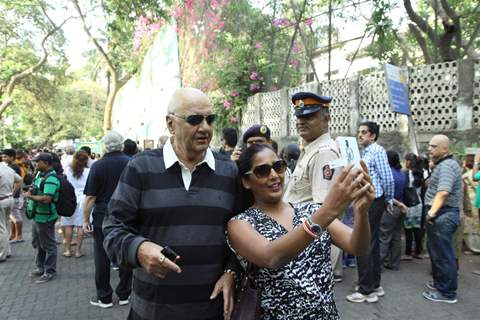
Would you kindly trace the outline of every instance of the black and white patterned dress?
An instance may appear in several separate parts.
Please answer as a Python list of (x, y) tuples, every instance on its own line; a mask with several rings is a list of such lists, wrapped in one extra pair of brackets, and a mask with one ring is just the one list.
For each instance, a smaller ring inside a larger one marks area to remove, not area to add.
[[(313, 241), (295, 260), (278, 269), (260, 268), (255, 278), (256, 285), (262, 290), (261, 307), (262, 311), (261, 320), (278, 320), (282, 319), (289, 320), (324, 319), (331, 320), (339, 318), (334, 300), (332, 271), (330, 257), (331, 238), (329, 232), (324, 232), (321, 239)], [(288, 232), (283, 226), (256, 208), (250, 208), (231, 219), (245, 221), (252, 225), (256, 231), (270, 241), (277, 239)], [(300, 227), (304, 218), (308, 217), (318, 209), (320, 205), (309, 203), (292, 204), (294, 209), (293, 226)], [(243, 257), (238, 256), (242, 265), (246, 266), (247, 262)]]

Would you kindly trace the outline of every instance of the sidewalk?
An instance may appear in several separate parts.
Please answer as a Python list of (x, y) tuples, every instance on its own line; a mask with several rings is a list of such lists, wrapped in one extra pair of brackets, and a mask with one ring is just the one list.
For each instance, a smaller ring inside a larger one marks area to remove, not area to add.
[[(12, 257), (6, 262), (0, 264), (0, 320), (45, 320), (96, 319), (101, 320), (126, 319), (129, 307), (116, 304), (109, 310), (91, 306), (88, 301), (95, 293), (94, 278), (93, 241), (91, 237), (84, 240), (83, 251), (86, 255), (80, 259), (63, 257), (63, 245), (58, 245), (57, 277), (53, 281), (37, 285), (29, 274), (34, 267), (34, 253), (31, 243), (31, 222), (25, 221), (25, 242), (12, 244)], [(429, 278), (429, 260), (419, 260), (402, 262), (400, 271), (385, 271), (382, 275), (382, 284), (386, 293), (377, 304), (353, 304), (346, 301), (345, 296), (350, 293), (357, 278), (356, 269), (345, 269), (344, 281), (336, 285), (335, 293), (337, 305), (342, 319), (348, 320), (353, 319), (372, 320), (383, 319), (398, 320), (402, 319), (413, 320), (433, 319), (438, 320), (478, 319), (480, 315), (480, 277), (470, 273), (474, 269), (480, 269), (480, 256), (462, 256), (459, 282), (458, 303), (453, 305), (429, 302), (420, 295), (425, 289), (423, 285)], [(112, 285), (118, 281), (117, 273), (112, 270)]]

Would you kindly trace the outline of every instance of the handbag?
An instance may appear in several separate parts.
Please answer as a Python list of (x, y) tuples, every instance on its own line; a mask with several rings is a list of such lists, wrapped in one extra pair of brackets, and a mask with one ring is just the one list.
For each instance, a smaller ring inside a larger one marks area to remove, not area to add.
[(256, 274), (258, 270), (258, 267), (251, 263), (248, 263), (247, 268), (241, 279), (240, 284), (237, 289), (235, 299), (235, 303), (232, 315), (232, 320), (256, 320), (260, 319), (260, 308), (261, 290), (255, 285), (254, 280)]
[(404, 192), (404, 199), (403, 203), (408, 207), (413, 207), (419, 204), (420, 202), (416, 189), (414, 186), (410, 186), (409, 172), (407, 170), (406, 175), (406, 186)]

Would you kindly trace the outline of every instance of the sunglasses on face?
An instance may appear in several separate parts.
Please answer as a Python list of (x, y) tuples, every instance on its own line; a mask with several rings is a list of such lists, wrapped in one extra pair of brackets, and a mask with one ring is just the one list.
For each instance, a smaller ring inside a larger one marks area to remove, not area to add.
[(178, 118), (182, 119), (189, 124), (193, 126), (196, 126), (202, 123), (204, 119), (205, 119), (208, 125), (211, 125), (215, 120), (217, 116), (216, 114), (210, 114), (205, 116), (203, 115), (196, 115), (182, 116), (174, 114), (171, 114), (174, 116)]
[(284, 160), (279, 160), (274, 162), (270, 165), (271, 164), (265, 164), (257, 166), (252, 170), (245, 173), (245, 175), (253, 174), (259, 179), (268, 177), (270, 174), (272, 169), (278, 174), (283, 174), (286, 170), (286, 164)]

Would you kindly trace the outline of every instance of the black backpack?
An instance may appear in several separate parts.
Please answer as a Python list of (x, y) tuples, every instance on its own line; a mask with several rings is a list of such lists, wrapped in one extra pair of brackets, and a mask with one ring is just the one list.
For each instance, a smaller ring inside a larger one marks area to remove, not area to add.
[(53, 203), (55, 203), (57, 212), (59, 216), (69, 217), (73, 216), (77, 206), (77, 201), (74, 188), (72, 184), (68, 181), (65, 175), (61, 174), (57, 174), (53, 173), (55, 174), (50, 174), (45, 176), (42, 180), (40, 185), (40, 189), (43, 192), (45, 181), (48, 176), (54, 175), (59, 179), (60, 183), (59, 193), (58, 200)]

